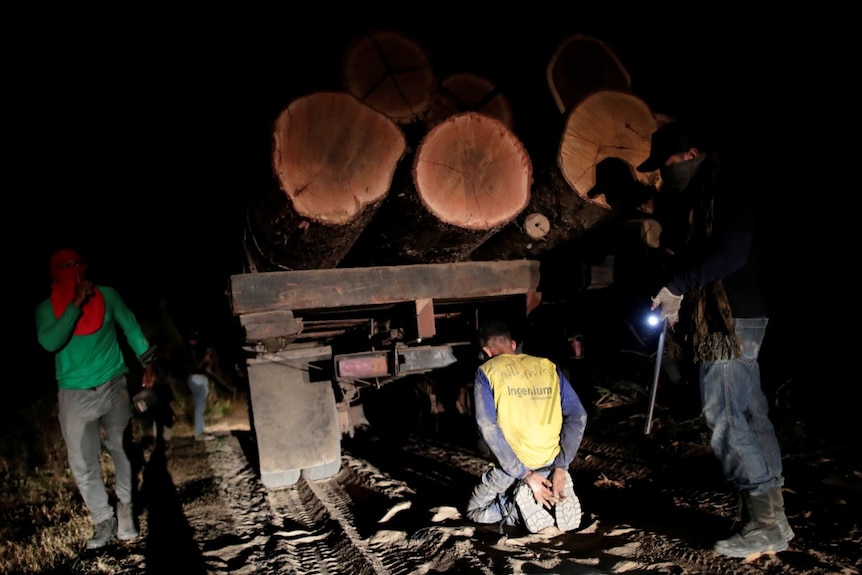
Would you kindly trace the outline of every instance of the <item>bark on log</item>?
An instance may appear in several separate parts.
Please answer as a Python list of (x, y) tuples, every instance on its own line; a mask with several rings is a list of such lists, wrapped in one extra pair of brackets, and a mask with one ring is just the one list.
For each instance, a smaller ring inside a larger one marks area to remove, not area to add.
[[(401, 169), (396, 179), (399, 192), (390, 194), (349, 257), (352, 265), (392, 265), (408, 263), (448, 263), (466, 260), (471, 252), (517, 216), (529, 203), (533, 164), (518, 138), (496, 119), (474, 112), (469, 112), (451, 117), (434, 128), (423, 139), (414, 156), (411, 175)], [(412, 187), (408, 179), (412, 174)]]
[(631, 83), (630, 75), (613, 51), (603, 41), (587, 35), (577, 34), (566, 38), (561, 42), (548, 63), (546, 74), (547, 83), (561, 114), (570, 110), (583, 98), (589, 94), (600, 89), (629, 90)]
[(426, 51), (410, 38), (398, 32), (382, 30), (371, 32), (355, 39), (346, 49), (342, 64), (342, 82), (346, 91), (401, 125), (409, 124), (419, 119), (426, 113), (432, 102), (436, 80)]
[(437, 94), (429, 110), (425, 120), (429, 129), (434, 127), (443, 121), (457, 114), (468, 112), (478, 112), (496, 119), (509, 129), (513, 130), (513, 111), (509, 101), (492, 81), (476, 74), (464, 72), (450, 75), (441, 81)]
[(254, 198), (249, 216), (250, 239), (263, 259), (257, 267), (263, 269), (306, 269), (335, 267), (350, 249), (387, 194), (398, 163), (405, 154), (406, 142), (402, 131), (393, 121), (346, 93), (320, 92), (296, 99), (278, 116), (273, 129), (272, 163), (278, 189)]
[(469, 259), (475, 261), (488, 261), (518, 259), (534, 259), (583, 236), (586, 232), (611, 220), (613, 212), (585, 200), (573, 191), (556, 166), (550, 166), (537, 173), (529, 204), (518, 217), (481, 245), (470, 254)]

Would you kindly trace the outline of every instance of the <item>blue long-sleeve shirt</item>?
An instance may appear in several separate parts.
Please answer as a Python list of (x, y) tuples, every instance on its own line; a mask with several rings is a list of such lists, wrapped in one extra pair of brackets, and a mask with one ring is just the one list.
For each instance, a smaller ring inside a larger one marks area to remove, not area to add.
[(667, 285), (669, 291), (675, 295), (683, 295), (687, 292), (720, 279), (726, 278), (744, 266), (748, 260), (752, 242), (752, 234), (748, 231), (740, 229), (729, 230), (720, 237), (713, 248), (699, 261), (674, 275)]
[(474, 385), (474, 397), (477, 424), (483, 437), (503, 470), (514, 478), (523, 478), (529, 470), (551, 465), (567, 469), (574, 460), (583, 437), (586, 424), (586, 410), (565, 375), (548, 359), (522, 354), (501, 354), (487, 361), (477, 370)]

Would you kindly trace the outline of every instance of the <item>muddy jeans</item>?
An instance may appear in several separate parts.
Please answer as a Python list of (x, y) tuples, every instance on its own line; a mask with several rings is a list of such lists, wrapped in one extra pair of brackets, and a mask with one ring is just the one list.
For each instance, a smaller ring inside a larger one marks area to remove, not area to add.
[(779, 445), (773, 425), (768, 416), (769, 406), (761, 387), (760, 370), (757, 360), (769, 319), (765, 318), (734, 318), (734, 328), (740, 343), (742, 358), (703, 363), (700, 367), (700, 387), (702, 402), (702, 413), (711, 432), (711, 446), (722, 467), (726, 479), (732, 482), (741, 491), (750, 491), (752, 495), (765, 494), (771, 487), (783, 485), (783, 471)]
[(132, 503), (132, 475), (131, 464), (124, 447), (124, 436), (131, 420), (131, 403), (125, 375), (116, 377), (101, 385), (86, 389), (60, 389), (58, 393), (60, 427), (67, 449), (68, 460), (72, 474), (93, 522), (97, 524), (113, 516), (114, 510), (110, 503), (101, 468), (101, 427), (105, 432), (104, 444), (110, 455), (114, 465), (116, 495), (118, 500), (127, 503)]
[(188, 386), (192, 395), (194, 406), (194, 429), (195, 437), (203, 434), (205, 430), (205, 414), (209, 390), (209, 379), (207, 375), (203, 374), (193, 374), (188, 376)]
[[(517, 479), (496, 466), (491, 466), (482, 476), (480, 483), (475, 486), (467, 506), (466, 513), (468, 519), (474, 522), (483, 524), (500, 522), (505, 519), (505, 525), (515, 525), (520, 521), (519, 514), (514, 508), (514, 498), (513, 489), (518, 483)], [(553, 467), (537, 471), (546, 476), (553, 472)]]

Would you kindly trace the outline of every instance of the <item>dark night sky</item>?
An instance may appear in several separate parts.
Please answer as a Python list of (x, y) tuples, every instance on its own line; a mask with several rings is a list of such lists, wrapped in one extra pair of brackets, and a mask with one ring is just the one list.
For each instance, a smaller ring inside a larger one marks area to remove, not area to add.
[[(257, 13), (215, 12), (176, 14), (101, 15), (92, 21), (83, 14), (22, 17), (18, 24), (20, 42), (10, 70), (14, 147), (12, 169), (21, 172), (7, 193), (14, 210), (16, 272), (25, 276), (27, 299), (16, 309), (23, 322), (23, 345), (32, 353), (32, 307), (47, 294), (47, 257), (62, 244), (78, 246), (91, 261), (93, 275), (120, 288), (134, 305), (149, 309), (161, 298), (190, 319), (223, 317), (227, 276), (240, 268), (241, 194), (267, 182), (270, 122), (294, 97), (313, 90), (338, 87), (338, 63), (346, 43), (366, 29), (395, 29), (407, 33), (428, 50), (438, 75), (470, 70), (497, 81), (514, 100), (529, 90), (545, 90), (544, 68), (557, 43), (569, 34), (586, 33), (606, 41), (632, 76), (632, 89), (656, 111), (707, 119), (722, 130), (722, 136), (758, 154), (751, 178), (762, 176), (758, 162), (776, 158), (774, 147), (761, 144), (787, 138), (783, 115), (775, 109), (775, 95), (789, 93), (788, 71), (798, 65), (798, 48), (775, 37), (774, 26), (770, 42), (758, 40), (766, 23), (737, 19), (736, 13), (710, 15), (708, 25), (692, 18), (695, 29), (670, 14), (631, 14), (619, 18), (622, 9), (547, 8), (532, 2), (530, 14), (467, 14), (434, 4), (435, 16), (334, 15), (332, 10)], [(781, 283), (790, 279), (806, 290), (814, 280), (791, 273), (803, 243), (787, 223), (808, 214), (806, 209), (781, 200), (771, 207), (773, 294), (786, 293)], [(777, 325), (791, 326), (792, 302), (776, 297)]]

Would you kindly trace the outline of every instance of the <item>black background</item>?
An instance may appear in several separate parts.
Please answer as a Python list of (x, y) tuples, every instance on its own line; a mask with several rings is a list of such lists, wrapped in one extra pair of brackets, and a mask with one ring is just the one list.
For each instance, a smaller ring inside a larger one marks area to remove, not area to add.
[[(544, 72), (554, 48), (569, 34), (589, 34), (606, 42), (631, 74), (633, 91), (657, 112), (704, 121), (751, 163), (749, 187), (758, 189), (769, 232), (765, 265), (772, 324), (763, 349), (775, 387), (786, 381), (819, 385), (825, 399), (808, 407), (834, 411), (833, 398), (848, 393), (832, 370), (841, 367), (828, 304), (836, 299), (822, 292), (825, 260), (835, 244), (834, 210), (811, 198), (816, 169), (800, 170), (805, 140), (807, 94), (821, 72), (793, 26), (807, 17), (798, 13), (778, 27), (770, 16), (758, 18), (719, 8), (682, 13), (655, 12), (618, 5), (588, 8), (574, 3), (530, 3), (524, 6), (466, 10), (457, 4), (395, 6), (372, 13), (329, 6), (244, 12), (226, 8), (193, 11), (20, 14), (9, 26), (16, 31), (5, 90), (10, 97), (12, 179), (7, 180), (7, 230), (15, 263), (9, 271), (15, 331), (14, 355), (50, 376), (51, 357), (35, 344), (32, 310), (48, 293), (47, 259), (56, 248), (72, 245), (91, 261), (90, 277), (119, 288), (137, 313), (147, 318), (166, 307), (182, 329), (233, 325), (224, 293), (229, 275), (241, 269), (242, 196), (269, 182), (270, 124), (295, 96), (318, 89), (339, 89), (339, 61), (346, 45), (365, 30), (394, 28), (411, 36), (427, 49), (438, 75), (470, 70), (496, 81), (515, 104), (516, 122), (519, 102), (543, 98), (553, 107)], [(538, 136), (522, 125), (519, 134), (527, 145)]]

